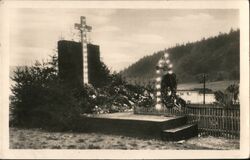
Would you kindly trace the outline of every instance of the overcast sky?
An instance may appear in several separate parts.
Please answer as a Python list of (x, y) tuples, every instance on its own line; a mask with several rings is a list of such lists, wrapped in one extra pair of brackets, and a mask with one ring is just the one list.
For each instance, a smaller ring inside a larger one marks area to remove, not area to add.
[(10, 24), (10, 65), (30, 65), (36, 60), (46, 59), (55, 52), (53, 50), (57, 48), (57, 41), (62, 37), (66, 40), (71, 40), (80, 41), (76, 34), (78, 31), (74, 29), (74, 23), (79, 23), (81, 16), (85, 16), (87, 20), (87, 24), (93, 27), (90, 35), (92, 43), (100, 45), (101, 56), (104, 62), (111, 68), (118, 71), (128, 66), (144, 56), (175, 45), (176, 43), (180, 44), (199, 40), (204, 37), (208, 37), (216, 35), (220, 32), (228, 32), (232, 28), (234, 29), (239, 28), (239, 17), (237, 10), (199, 10), (167, 9), (78, 9), (11, 9)]

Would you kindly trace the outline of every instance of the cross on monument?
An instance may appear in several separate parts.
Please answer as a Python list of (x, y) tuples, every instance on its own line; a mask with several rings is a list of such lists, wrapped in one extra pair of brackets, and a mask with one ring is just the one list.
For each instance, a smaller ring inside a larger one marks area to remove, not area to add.
[(91, 28), (93, 27), (86, 25), (86, 18), (83, 16), (81, 16), (80, 19), (80, 24), (76, 23), (75, 24), (75, 28), (79, 30), (80, 30), (81, 36), (82, 49), (83, 57), (83, 84), (87, 84), (89, 83), (88, 80), (88, 60), (87, 43), (87, 32), (89, 32), (93, 29)]

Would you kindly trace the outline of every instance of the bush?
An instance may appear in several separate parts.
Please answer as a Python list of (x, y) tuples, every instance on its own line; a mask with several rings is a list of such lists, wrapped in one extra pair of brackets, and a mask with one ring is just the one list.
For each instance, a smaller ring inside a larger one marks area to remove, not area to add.
[(90, 86), (85, 86), (84, 90), (82, 90), (89, 93), (82, 93), (82, 96), (78, 96), (81, 97), (87, 97), (87, 100), (79, 100), (82, 101), (87, 101), (87, 102), (89, 106), (87, 110), (84, 110), (85, 113), (105, 113), (122, 112), (130, 110), (135, 106), (140, 106), (149, 107), (154, 105), (153, 95), (152, 92), (152, 88), (148, 87), (143, 87), (136, 85), (132, 85), (128, 84), (123, 80), (119, 74), (115, 73), (114, 73), (109, 76), (110, 78), (110, 83), (106, 85), (101, 88), (94, 88)]
[(77, 100), (74, 96), (74, 92), (63, 85), (62, 86), (57, 74), (56, 60), (54, 56), (51, 62), (41, 62), (43, 63), (36, 62), (34, 66), (18, 67), (12, 78), (16, 85), (12, 86), (11, 107), (12, 120), (9, 124), (22, 127), (38, 127), (47, 129), (60, 130), (68, 130), (74, 128), (75, 123), (79, 117), (79, 113), (80, 109)]
[(12, 92), (10, 109), (11, 117), (10, 125), (24, 127), (37, 127), (46, 129), (59, 131), (70, 130), (77, 130), (81, 124), (81, 114), (88, 113), (105, 113), (122, 112), (127, 110), (131, 110), (134, 105), (148, 107), (153, 106), (152, 88), (143, 87), (136, 85), (130, 85), (125, 82), (120, 75), (116, 73), (110, 74), (107, 77), (110, 83), (103, 85), (99, 88), (95, 88), (91, 85), (86, 85), (81, 88), (72, 88), (64, 83), (58, 76), (57, 63), (57, 58), (53, 56), (51, 61), (41, 63), (37, 62), (33, 65), (29, 67), (19, 67), (15, 70), (13, 78), (11, 77), (15, 84), (12, 88)]
[(221, 105), (225, 107), (231, 107), (233, 105), (237, 104), (239, 100), (238, 98), (239, 94), (239, 85), (235, 84), (232, 84), (231, 86), (230, 84), (224, 92), (222, 91), (217, 91), (214, 93), (216, 101), (216, 103)]

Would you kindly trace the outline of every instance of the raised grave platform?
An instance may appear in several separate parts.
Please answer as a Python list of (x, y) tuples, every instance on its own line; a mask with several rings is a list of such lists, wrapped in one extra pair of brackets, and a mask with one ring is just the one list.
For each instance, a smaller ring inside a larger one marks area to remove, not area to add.
[[(187, 125), (187, 117), (181, 116), (176, 116), (170, 117), (150, 115), (137, 115), (130, 112), (125, 113), (102, 114), (96, 115), (85, 115), (82, 117), (84, 122), (82, 127), (86, 129), (90, 132), (96, 132), (122, 135), (135, 137), (146, 138), (150, 138), (168, 140), (178, 140), (182, 138), (189, 138), (198, 134), (198, 129), (197, 131), (195, 127), (191, 127), (192, 125), (182, 128), (178, 129), (176, 128), (181, 127)], [(174, 132), (168, 133), (167, 129), (177, 129), (179, 132)], [(179, 135), (182, 137), (170, 138), (175, 136), (175, 133), (177, 137)], [(185, 133), (190, 134), (184, 137)], [(192, 131), (189, 130), (190, 126)]]

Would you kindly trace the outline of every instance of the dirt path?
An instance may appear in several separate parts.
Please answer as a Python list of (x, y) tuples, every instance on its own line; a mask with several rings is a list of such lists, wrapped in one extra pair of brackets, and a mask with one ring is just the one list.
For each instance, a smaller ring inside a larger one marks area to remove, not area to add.
[(169, 149), (173, 150), (194, 149), (223, 149), (221, 150), (239, 149), (239, 140), (230, 140), (222, 138), (208, 137), (201, 137), (193, 138), (183, 142), (167, 142), (156, 140), (146, 140), (134, 138), (115, 135), (108, 135), (96, 133), (81, 133), (59, 132), (48, 132), (37, 129), (28, 129), (10, 128), (10, 148), (13, 149), (130, 149)]

